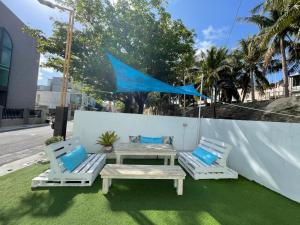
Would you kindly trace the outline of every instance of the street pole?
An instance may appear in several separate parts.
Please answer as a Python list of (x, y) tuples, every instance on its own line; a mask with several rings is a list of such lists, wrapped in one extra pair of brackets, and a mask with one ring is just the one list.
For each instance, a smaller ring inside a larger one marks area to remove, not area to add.
[[(186, 96), (184, 93), (184, 117), (186, 114)], [(185, 69), (184, 74), (183, 84), (185, 87), (186, 70)]]
[[(197, 146), (200, 142), (201, 134), (201, 108), (202, 96), (200, 96), (199, 110), (198, 115), (198, 136), (197, 143), (196, 142)], [(202, 73), (201, 78), (200, 94), (202, 95), (203, 93), (203, 81), (204, 77)]]
[(60, 106), (56, 106), (55, 118), (54, 131), (53, 136), (63, 136), (65, 140), (66, 134), (67, 123), (68, 115), (68, 106), (66, 100), (68, 87), (69, 71), (71, 56), (72, 37), (73, 35), (74, 19), (75, 11), (71, 9), (66, 8), (48, 1), (46, 0), (38, 0), (39, 3), (54, 9), (57, 8), (64, 11), (68, 11), (69, 13), (69, 18), (67, 30), (67, 38), (66, 43), (65, 56), (63, 74), (63, 78), (61, 87)]

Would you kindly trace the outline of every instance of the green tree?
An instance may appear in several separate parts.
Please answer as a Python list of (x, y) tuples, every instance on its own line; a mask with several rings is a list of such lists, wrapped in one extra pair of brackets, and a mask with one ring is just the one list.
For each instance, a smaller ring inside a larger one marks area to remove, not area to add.
[[(74, 30), (74, 40), (72, 48), (72, 58), (70, 74), (73, 80), (81, 82), (88, 86), (103, 99), (111, 100), (116, 99), (123, 101), (125, 104), (125, 111), (133, 111), (134, 105), (138, 106), (138, 113), (142, 113), (148, 93), (138, 93), (111, 95), (101, 92), (105, 91), (112, 92), (115, 88), (115, 81), (111, 67), (105, 55), (105, 49), (129, 65), (145, 73), (153, 75), (156, 78), (171, 84), (176, 84), (181, 70), (188, 65), (192, 65), (194, 52), (193, 46), (194, 42), (194, 32), (187, 29), (180, 20), (172, 20), (170, 15), (166, 12), (164, 6), (165, 2), (161, 0), (120, 0), (113, 4), (108, 0), (55, 0), (60, 4), (76, 9), (76, 21), (78, 29)], [(63, 71), (64, 45), (66, 34), (66, 24), (56, 21), (53, 22), (53, 33), (51, 37), (46, 38), (44, 34), (37, 30), (26, 29), (33, 35), (38, 38), (40, 52), (49, 54), (50, 56), (44, 66), (53, 68), (59, 71)]]
[(250, 91), (252, 100), (253, 102), (255, 99), (255, 84), (256, 82), (256, 87), (262, 91), (266, 88), (269, 84), (263, 72), (263, 58), (264, 50), (263, 52), (259, 46), (257, 37), (250, 37), (247, 39), (242, 39), (239, 44), (239, 48), (233, 52), (231, 56), (235, 61), (232, 65), (234, 68), (234, 72), (235, 72), (238, 84), (242, 89), (242, 102), (244, 102), (246, 94)]
[(214, 97), (214, 103), (216, 101), (218, 86), (224, 94), (230, 92), (231, 94), (226, 97), (227, 101), (231, 102), (232, 95), (239, 100), (239, 96), (237, 93), (236, 87), (233, 83), (233, 78), (231, 71), (232, 68), (228, 61), (229, 55), (228, 49), (222, 48), (212, 47), (205, 52), (201, 52), (199, 64), (202, 72), (204, 76), (204, 83), (206, 87), (205, 93), (209, 95)]
[(252, 10), (253, 15), (245, 18), (245, 21), (258, 25), (261, 30), (259, 34), (261, 46), (263, 47), (268, 46), (268, 49), (265, 54), (265, 67), (267, 67), (272, 58), (274, 54), (280, 52), (281, 58), (282, 70), (284, 78), (284, 84), (285, 96), (288, 97), (289, 96), (288, 69), (289, 71), (288, 65), (289, 61), (287, 55), (287, 48), (293, 48), (293, 46), (288, 46), (288, 43), (293, 43), (292, 38), (295, 37), (299, 40), (300, 3), (299, 0), (266, 0), (265, 2), (259, 5)]

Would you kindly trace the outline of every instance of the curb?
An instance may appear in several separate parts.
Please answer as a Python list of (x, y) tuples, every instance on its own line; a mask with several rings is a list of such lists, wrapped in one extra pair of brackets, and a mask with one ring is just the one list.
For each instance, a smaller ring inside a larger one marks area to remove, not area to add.
[(48, 122), (47, 124), (43, 123), (45, 124), (37, 124), (33, 126), (28, 125), (30, 126), (16, 127), (6, 127), (0, 128), (0, 133), (8, 132), (13, 131), (28, 129), (41, 127), (48, 126), (49, 126)]

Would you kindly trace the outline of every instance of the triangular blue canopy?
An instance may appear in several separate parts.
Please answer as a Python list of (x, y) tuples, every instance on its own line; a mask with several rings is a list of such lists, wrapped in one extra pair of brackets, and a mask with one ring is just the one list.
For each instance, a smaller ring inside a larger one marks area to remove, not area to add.
[(112, 65), (116, 78), (116, 92), (120, 93), (121, 92), (161, 92), (166, 93), (183, 94), (197, 96), (207, 98), (206, 96), (202, 95), (195, 89), (193, 85), (181, 86), (173, 86), (156, 79), (137, 70), (129, 66), (107, 52), (107, 55)]

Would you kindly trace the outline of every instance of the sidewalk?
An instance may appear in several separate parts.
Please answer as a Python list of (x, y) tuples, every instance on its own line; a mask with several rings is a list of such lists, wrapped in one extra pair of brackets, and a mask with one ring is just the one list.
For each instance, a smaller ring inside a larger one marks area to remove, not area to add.
[[(40, 163), (47, 162), (47, 158), (44, 152), (40, 152), (38, 153), (33, 155), (25, 158), (14, 161), (4, 165), (0, 166), (0, 176), (2, 176), (18, 170), (32, 165), (35, 164)], [(41, 149), (45, 147), (44, 146), (40, 146)]]
[(5, 132), (20, 130), (25, 129), (35, 128), (38, 127), (49, 126), (49, 124), (48, 123), (45, 123), (41, 124), (26, 124), (17, 126), (1, 127), (0, 128), (0, 133)]

